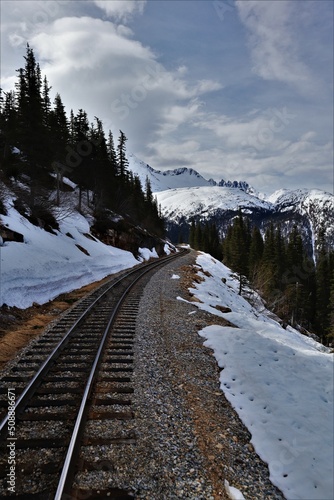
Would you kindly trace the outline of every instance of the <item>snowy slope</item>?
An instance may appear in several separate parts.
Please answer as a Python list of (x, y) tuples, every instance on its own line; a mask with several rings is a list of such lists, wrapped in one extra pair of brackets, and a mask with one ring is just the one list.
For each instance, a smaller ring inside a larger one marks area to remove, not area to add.
[[(139, 263), (131, 253), (117, 248), (106, 245), (89, 235), (89, 225), (87, 221), (82, 215), (75, 213), (60, 222), (60, 230), (57, 235), (51, 234), (33, 225), (13, 208), (9, 208), (7, 216), (1, 215), (1, 220), (4, 225), (8, 224), (11, 229), (24, 235), (24, 243), (6, 242), (0, 249), (0, 307), (3, 303), (21, 308), (29, 307), (34, 303), (45, 303), (62, 293), (67, 292), (103, 278), (118, 271), (135, 266)], [(157, 254), (148, 249), (143, 250), (143, 259)], [(79, 245), (90, 254), (86, 254), (75, 245)]]
[(329, 213), (334, 214), (334, 195), (328, 192), (316, 189), (300, 189), (294, 190), (282, 189), (275, 192), (267, 198), (279, 211), (284, 212), (291, 210), (297, 211), (301, 214), (310, 216), (316, 211), (319, 216), (320, 213), (324, 214)]
[(184, 168), (180, 168), (172, 170), (162, 171), (156, 170), (154, 169), (144, 162), (140, 160), (133, 154), (128, 154), (129, 168), (134, 174), (138, 176), (143, 187), (145, 187), (146, 177), (150, 180), (152, 191), (157, 192), (176, 188), (200, 186), (210, 186), (215, 181), (209, 181), (203, 178), (199, 173), (192, 169)]
[[(252, 435), (252, 443), (263, 460), (268, 463), (272, 482), (279, 487), (288, 500), (330, 500), (334, 498), (333, 479), (333, 354), (325, 347), (291, 328), (285, 329), (267, 315), (264, 307), (260, 313), (238, 294), (238, 284), (229, 269), (207, 254), (200, 254), (197, 260), (202, 281), (190, 291), (202, 302), (192, 302), (193, 305), (227, 319), (239, 328), (234, 328), (215, 325), (208, 326), (199, 332), (206, 340), (204, 345), (211, 347), (222, 371), (220, 377), (221, 388)], [(218, 305), (229, 307), (233, 312), (223, 314), (214, 307)], [(226, 285), (221, 281), (226, 278)]]
[(276, 191), (267, 199), (274, 204), (276, 211), (291, 217), (295, 214), (309, 221), (310, 230), (313, 246), (320, 232), (324, 230), (327, 241), (334, 247), (334, 195), (324, 191), (316, 189), (305, 189), (291, 190), (284, 189)]
[(195, 215), (199, 215), (202, 217), (208, 216), (219, 210), (226, 211), (236, 211), (240, 208), (244, 209), (242, 213), (247, 213), (247, 209), (259, 208), (266, 210), (274, 210), (274, 206), (269, 202), (260, 199), (238, 188), (234, 188), (215, 186), (208, 187), (199, 187), (174, 189), (156, 193), (158, 203), (161, 205), (163, 215), (170, 220), (178, 221), (181, 216), (190, 219)]

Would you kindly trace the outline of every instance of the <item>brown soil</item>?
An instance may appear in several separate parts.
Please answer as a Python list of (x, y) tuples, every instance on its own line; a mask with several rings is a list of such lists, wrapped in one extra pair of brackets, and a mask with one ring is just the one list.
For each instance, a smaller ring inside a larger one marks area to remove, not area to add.
[(0, 369), (2, 370), (8, 362), (12, 360), (20, 350), (26, 346), (32, 339), (40, 335), (47, 326), (61, 314), (90, 292), (110, 279), (110, 277), (107, 277), (102, 280), (88, 285), (69, 293), (60, 295), (54, 300), (42, 305), (35, 304), (31, 307), (26, 309), (19, 309), (15, 307), (10, 307), (4, 306), (0, 308)]

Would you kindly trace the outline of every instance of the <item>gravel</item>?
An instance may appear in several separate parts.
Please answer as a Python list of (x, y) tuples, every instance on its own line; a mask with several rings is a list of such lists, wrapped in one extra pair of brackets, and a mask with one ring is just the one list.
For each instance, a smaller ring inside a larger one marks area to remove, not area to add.
[[(199, 310), (191, 304), (175, 299), (179, 296), (189, 300), (188, 288), (194, 275), (195, 253), (191, 254), (169, 264), (155, 274), (146, 287), (140, 305), (136, 334), (133, 382), (134, 391), (131, 408), (135, 416), (134, 421), (123, 423), (108, 420), (91, 422), (87, 435), (136, 437), (136, 444), (108, 444), (104, 446), (86, 446), (82, 448), (82, 457), (89, 463), (96, 463), (96, 469), (80, 473), (75, 480), (81, 489), (95, 488), (100, 489), (119, 488), (133, 494), (135, 498), (150, 499), (228, 499), (224, 485), (226, 479), (230, 485), (241, 490), (246, 500), (272, 499), (277, 500), (284, 498), (282, 494), (269, 480), (268, 468), (258, 457), (250, 443), (250, 435), (219, 388), (219, 369), (211, 351), (203, 345), (203, 340), (197, 333), (203, 326), (217, 322), (217, 318)], [(170, 279), (175, 273), (182, 279)]]

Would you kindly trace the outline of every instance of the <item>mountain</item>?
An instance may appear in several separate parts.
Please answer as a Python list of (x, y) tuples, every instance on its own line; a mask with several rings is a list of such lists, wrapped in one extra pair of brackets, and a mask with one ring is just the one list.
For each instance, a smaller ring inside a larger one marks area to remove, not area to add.
[(142, 186), (145, 186), (146, 178), (148, 178), (153, 192), (159, 192), (171, 189), (175, 189), (188, 187), (194, 187), (217, 186), (233, 188), (238, 188), (248, 193), (263, 197), (263, 195), (259, 195), (254, 188), (249, 185), (246, 181), (226, 181), (223, 179), (217, 182), (212, 179), (206, 180), (203, 176), (193, 169), (184, 167), (171, 170), (162, 171), (154, 169), (149, 165), (135, 156), (131, 152), (128, 156), (129, 164), (129, 170), (140, 179)]
[(213, 216), (227, 212), (238, 212), (240, 207), (244, 213), (250, 214), (256, 211), (265, 213), (274, 210), (274, 205), (267, 201), (262, 200), (255, 196), (251, 195), (239, 188), (235, 188), (222, 186), (212, 186), (208, 187), (195, 187), (174, 189), (156, 193), (158, 202), (161, 206), (163, 215), (170, 221), (178, 223), (182, 220), (190, 221), (195, 217), (199, 220), (203, 221), (209, 219)]
[(146, 178), (148, 178), (151, 184), (152, 192), (158, 192), (170, 189), (186, 187), (207, 186), (214, 185), (217, 183), (212, 180), (205, 180), (199, 173), (192, 169), (184, 168), (180, 168), (172, 170), (162, 171), (156, 170), (138, 158), (133, 154), (128, 154), (129, 170), (139, 177), (140, 180), (143, 187), (145, 186)]
[(181, 236), (187, 238), (191, 221), (215, 223), (219, 230), (222, 237), (225, 235), (232, 218), (238, 214), (239, 209), (250, 219), (251, 223), (258, 226), (263, 234), (271, 222), (281, 225), (283, 234), (289, 234), (293, 226), (297, 226), (306, 245), (309, 255), (314, 255), (316, 243), (319, 238), (320, 231), (324, 231), (326, 242), (330, 247), (334, 248), (334, 195), (318, 190), (289, 190), (279, 191), (270, 196), (267, 200), (263, 200), (240, 189), (216, 186), (209, 187), (184, 188), (165, 191), (156, 193), (158, 203), (161, 207), (162, 215), (166, 218), (169, 235), (175, 241)]
[(303, 232), (305, 237), (311, 242), (314, 253), (316, 242), (318, 239), (320, 232), (324, 230), (324, 235), (329, 247), (334, 248), (334, 195), (324, 191), (316, 189), (301, 189), (293, 190), (284, 189), (276, 191), (267, 199), (275, 205), (275, 213), (279, 215), (286, 225), (291, 227), (295, 220)]
[(315, 189), (279, 190), (268, 197), (259, 193), (245, 181), (222, 181), (207, 180), (194, 170), (186, 168), (179, 168), (174, 170), (160, 171), (154, 169), (140, 160), (135, 155), (129, 155), (130, 170), (140, 178), (143, 186), (148, 176), (153, 191), (161, 208), (162, 214), (166, 220), (169, 237), (175, 242), (181, 238), (187, 241), (191, 221), (215, 223), (223, 237), (232, 218), (238, 214), (239, 209), (264, 233), (271, 222), (281, 225), (283, 234), (288, 234), (295, 224), (301, 233), (309, 254), (314, 255), (319, 234), (323, 229), (327, 245), (334, 248), (334, 194)]

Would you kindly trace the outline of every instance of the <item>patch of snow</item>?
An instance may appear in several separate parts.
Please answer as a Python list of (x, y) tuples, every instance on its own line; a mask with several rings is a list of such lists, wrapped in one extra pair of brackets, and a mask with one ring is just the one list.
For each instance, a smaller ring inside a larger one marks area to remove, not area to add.
[(225, 490), (227, 494), (231, 500), (245, 500), (245, 498), (241, 492), (237, 488), (230, 486), (228, 481), (226, 479), (224, 484), (225, 486)]
[(143, 261), (144, 260), (148, 260), (151, 258), (158, 258), (158, 255), (155, 249), (156, 248), (153, 248), (150, 250), (146, 248), (139, 248), (138, 250), (139, 254)]
[[(334, 499), (333, 482), (333, 355), (330, 350), (312, 339), (304, 336), (292, 328), (283, 329), (278, 322), (271, 318), (268, 311), (258, 311), (238, 294), (238, 283), (229, 269), (208, 254), (200, 254), (196, 261), (200, 267), (199, 274), (203, 280), (190, 290), (200, 302), (192, 302), (192, 305), (228, 320), (237, 328), (212, 325), (201, 330), (199, 334), (205, 338), (204, 345), (213, 349), (221, 370), (220, 380), (221, 388), (251, 433), (253, 446), (262, 459), (268, 463), (271, 481), (281, 490), (287, 499), (330, 500)], [(223, 313), (216, 309), (217, 305), (229, 307), (231, 312)]]

